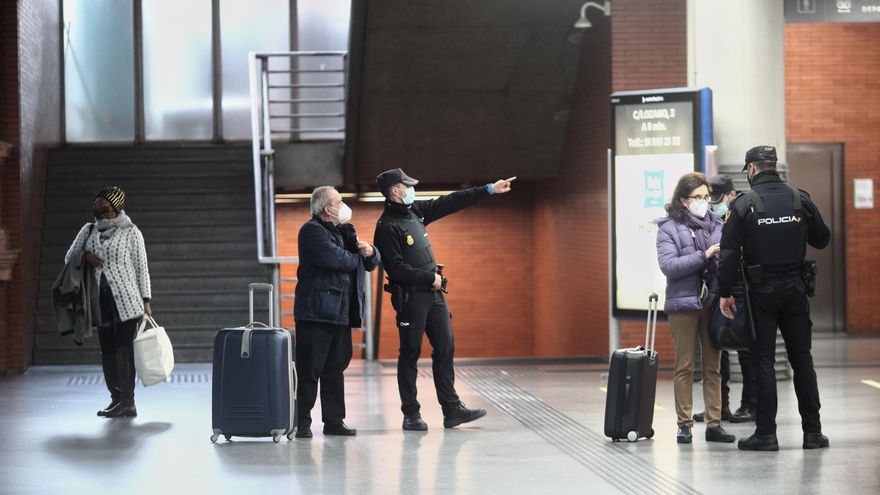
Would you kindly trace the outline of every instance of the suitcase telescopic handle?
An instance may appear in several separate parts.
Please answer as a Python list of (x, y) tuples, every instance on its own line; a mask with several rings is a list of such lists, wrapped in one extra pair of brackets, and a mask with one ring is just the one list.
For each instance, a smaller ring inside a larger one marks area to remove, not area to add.
[(254, 293), (257, 291), (264, 291), (268, 293), (269, 299), (269, 319), (270, 325), (274, 324), (274, 304), (273, 297), (274, 287), (272, 284), (264, 283), (251, 283), (248, 285), (249, 291), (249, 323), (255, 323), (254, 312)]
[(657, 315), (658, 311), (659, 298), (656, 293), (652, 293), (649, 297), (649, 302), (647, 318), (646, 337), (645, 348), (648, 353), (653, 353), (655, 344)]

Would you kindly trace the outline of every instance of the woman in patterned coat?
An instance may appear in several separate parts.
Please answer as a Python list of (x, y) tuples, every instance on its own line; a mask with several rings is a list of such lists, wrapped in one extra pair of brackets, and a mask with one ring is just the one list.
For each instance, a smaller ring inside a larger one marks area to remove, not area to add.
[(151, 287), (143, 236), (124, 211), (125, 193), (120, 187), (109, 187), (98, 193), (93, 204), (95, 222), (86, 224), (78, 233), (65, 258), (65, 263), (79, 251), (84, 249), (93, 274), (100, 285), (100, 317), (98, 328), (104, 377), (111, 396), (111, 405), (96, 414), (109, 418), (138, 416), (134, 401), (135, 375), (133, 351), (133, 342), (139, 321), (145, 313), (150, 314)]

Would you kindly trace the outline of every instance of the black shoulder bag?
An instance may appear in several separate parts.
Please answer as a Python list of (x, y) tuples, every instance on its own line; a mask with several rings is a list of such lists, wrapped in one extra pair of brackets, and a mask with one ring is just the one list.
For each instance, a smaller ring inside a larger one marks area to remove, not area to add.
[(749, 295), (749, 286), (741, 256), (740, 265), (741, 284), (734, 286), (731, 291), (737, 309), (734, 313), (734, 320), (729, 319), (722, 314), (720, 308), (720, 298), (716, 298), (712, 306), (709, 330), (709, 338), (712, 346), (718, 349), (734, 350), (747, 349), (757, 339), (753, 321), (752, 310)]

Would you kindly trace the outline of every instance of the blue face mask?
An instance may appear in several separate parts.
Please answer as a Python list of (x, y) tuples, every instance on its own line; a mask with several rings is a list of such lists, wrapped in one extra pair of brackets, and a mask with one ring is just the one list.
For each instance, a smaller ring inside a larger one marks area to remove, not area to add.
[(711, 205), (712, 210), (717, 214), (723, 216), (728, 210), (729, 209), (727, 204), (723, 202), (719, 202), (719, 203)]
[(403, 200), (403, 204), (408, 205), (414, 204), (415, 196), (415, 191), (414, 187), (410, 186), (405, 189)]

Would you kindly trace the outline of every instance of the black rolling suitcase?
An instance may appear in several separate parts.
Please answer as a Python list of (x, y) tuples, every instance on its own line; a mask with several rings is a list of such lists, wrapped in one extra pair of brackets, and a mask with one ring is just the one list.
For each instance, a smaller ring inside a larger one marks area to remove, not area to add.
[(290, 439), (294, 432), (295, 423), (296, 373), (294, 363), (294, 341), (289, 330), (282, 328), (272, 328), (254, 320), (254, 290), (266, 290), (269, 294), (270, 300), (269, 309), (270, 321), (273, 321), (272, 284), (251, 283), (249, 287), (250, 306), (250, 323), (243, 327), (222, 329), (215, 335), (213, 359), (212, 414), (213, 443), (222, 435), (228, 440), (233, 436), (252, 437), (272, 437), (276, 443), (285, 435)]
[(608, 378), (604, 430), (605, 434), (616, 442), (623, 438), (633, 442), (642, 437), (651, 438), (654, 433), (652, 427), (657, 379), (658, 355), (654, 349), (656, 326), (658, 298), (657, 294), (652, 294), (649, 299), (645, 345), (634, 348), (616, 350), (611, 357)]

